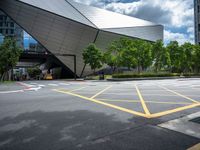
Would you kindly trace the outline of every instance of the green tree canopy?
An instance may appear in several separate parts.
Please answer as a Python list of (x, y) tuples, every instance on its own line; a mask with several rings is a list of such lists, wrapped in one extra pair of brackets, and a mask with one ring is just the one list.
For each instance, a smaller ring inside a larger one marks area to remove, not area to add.
[(156, 41), (153, 45), (153, 49), (152, 53), (154, 66), (156, 72), (160, 71), (163, 67), (165, 69), (172, 64), (171, 63), (169, 52), (168, 49), (167, 50), (164, 46), (164, 44), (162, 40), (160, 40)]
[(174, 72), (180, 72), (181, 68), (181, 60), (183, 57), (183, 52), (179, 45), (177, 41), (171, 41), (167, 46), (166, 48), (168, 49), (170, 55), (171, 63), (171, 71)]
[(102, 67), (102, 54), (100, 50), (100, 49), (97, 48), (95, 44), (89, 44), (89, 46), (88, 47), (84, 49), (83, 54), (82, 53), (83, 57), (84, 63), (89, 65), (94, 72), (95, 72), (95, 70)]
[(140, 68), (145, 69), (152, 64), (152, 58), (151, 47), (152, 49), (151, 43), (141, 40), (136, 40), (128, 38), (120, 38), (120, 39), (113, 42), (111, 44), (108, 48), (104, 55), (105, 63), (112, 67), (128, 67), (128, 69), (138, 67), (138, 71), (139, 69)]
[(134, 44), (132, 44), (135, 49), (136, 49), (134, 57), (135, 57), (138, 70), (138, 73), (140, 73), (140, 67), (143, 70), (150, 66), (152, 63), (152, 44), (143, 40), (133, 40), (132, 43)]
[(181, 72), (191, 72), (193, 70), (192, 67), (194, 63), (193, 60), (194, 50), (194, 46), (190, 43), (187, 42), (185, 43), (184, 44), (180, 46), (180, 52), (181, 60), (180, 60), (181, 62), (180, 65), (181, 63), (180, 68)]
[(0, 45), (0, 73), (2, 77), (2, 79), (6, 78), (6, 75), (8, 71), (14, 67), (17, 63), (19, 59), (19, 57), (22, 51), (22, 49), (18, 47), (15, 40), (11, 38), (6, 38), (3, 43), (4, 44)]

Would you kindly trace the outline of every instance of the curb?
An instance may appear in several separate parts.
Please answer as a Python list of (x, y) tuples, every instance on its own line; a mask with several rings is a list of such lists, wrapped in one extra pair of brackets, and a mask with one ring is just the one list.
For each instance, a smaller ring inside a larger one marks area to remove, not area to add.
[(190, 78), (200, 78), (199, 76), (195, 76), (197, 77), (156, 77), (142, 78), (117, 78), (107, 79), (107, 81), (131, 81), (146, 80), (162, 80), (171, 79), (175, 79)]

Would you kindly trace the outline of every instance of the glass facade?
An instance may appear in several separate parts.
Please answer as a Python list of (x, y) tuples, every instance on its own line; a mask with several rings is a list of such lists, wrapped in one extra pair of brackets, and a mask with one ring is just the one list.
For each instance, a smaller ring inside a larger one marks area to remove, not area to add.
[(23, 41), (24, 43), (23, 37), (24, 39), (23, 34), (23, 29), (16, 24), (15, 24), (13, 20), (8, 17), (7, 15), (0, 11), (0, 34), (1, 34), (5, 37), (14, 37), (16, 39), (17, 43), (17, 45), (23, 48), (24, 44)]

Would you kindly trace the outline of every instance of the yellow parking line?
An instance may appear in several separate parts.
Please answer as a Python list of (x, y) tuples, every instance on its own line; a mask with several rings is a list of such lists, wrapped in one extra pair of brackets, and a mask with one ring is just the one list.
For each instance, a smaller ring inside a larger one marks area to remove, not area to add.
[[(145, 103), (149, 103), (162, 104), (171, 104), (184, 105), (185, 103), (185, 105), (189, 104), (193, 104), (194, 103), (190, 103), (186, 102), (188, 103), (184, 102), (165, 102), (151, 101), (145, 101)], [(118, 100), (104, 99), (99, 99), (97, 100), (112, 102), (118, 102), (133, 103), (141, 103), (141, 101), (137, 100)]]
[(150, 101), (146, 101), (144, 102), (149, 103), (162, 104), (176, 104), (180, 105), (189, 104), (194, 104), (192, 103), (179, 102), (162, 102)]
[(68, 92), (72, 92), (81, 90), (87, 87), (86, 85), (85, 87), (78, 88), (78, 89), (71, 90)]
[(92, 99), (96, 97), (104, 92), (112, 87), (112, 86), (113, 85), (109, 86), (103, 90), (99, 92), (90, 98), (92, 98)]
[(157, 113), (153, 114), (151, 114), (150, 118), (154, 118), (159, 117), (170, 114), (174, 113), (188, 109), (194, 108), (195, 107), (200, 106), (200, 103), (196, 104), (197, 103), (187, 106), (181, 107), (171, 110), (169, 110)]
[[(71, 90), (64, 89), (60, 89), (58, 90), (68, 91), (66, 92), (71, 92), (78, 91), (87, 87), (89, 86), (84, 86), (86, 87), (83, 87)], [(56, 90), (55, 88), (54, 90)]]
[(140, 103), (140, 100), (117, 100), (103, 99), (97, 99), (103, 101), (117, 102), (126, 102), (133, 103), (131, 102), (136, 103)]
[(150, 115), (150, 113), (144, 100), (141, 94), (139, 89), (135, 83), (135, 87), (140, 100), (144, 111), (146, 115)]
[(107, 106), (108, 107), (115, 108), (113, 109), (121, 110), (121, 111), (129, 113), (135, 115), (147, 118), (149, 118), (149, 116), (145, 114), (131, 110), (121, 107), (111, 104), (97, 100), (96, 100), (92, 98), (90, 98), (83, 96), (73, 93), (60, 90), (56, 90), (55, 88), (54, 92), (55, 91), (66, 94), (78, 97), (86, 100), (91, 101), (95, 103), (96, 103)]
[(189, 100), (195, 103), (199, 103), (199, 102), (193, 99), (179, 93), (174, 91), (162, 86), (158, 86), (161, 88), (165, 89), (165, 90), (175, 94)]
[(187, 149), (188, 150), (200, 150), (200, 143), (197, 144)]

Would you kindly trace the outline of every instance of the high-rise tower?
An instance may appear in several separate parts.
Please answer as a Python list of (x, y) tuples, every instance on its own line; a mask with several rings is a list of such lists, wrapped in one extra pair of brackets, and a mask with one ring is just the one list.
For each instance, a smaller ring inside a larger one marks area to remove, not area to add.
[(195, 42), (196, 44), (200, 44), (200, 0), (194, 0), (194, 11), (195, 25)]

